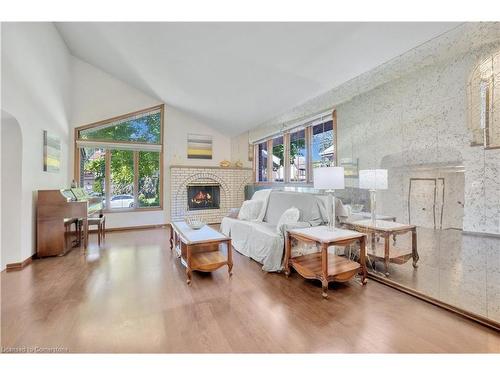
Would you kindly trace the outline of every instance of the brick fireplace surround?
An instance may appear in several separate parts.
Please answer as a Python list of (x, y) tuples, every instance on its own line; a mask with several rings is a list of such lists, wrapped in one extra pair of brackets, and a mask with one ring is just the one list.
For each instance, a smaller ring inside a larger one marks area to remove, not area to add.
[(240, 207), (244, 199), (244, 186), (252, 182), (252, 170), (248, 168), (232, 168), (177, 166), (171, 166), (170, 171), (171, 211), (171, 217), (172, 221), (179, 221), (184, 219), (188, 209), (187, 196), (187, 186), (193, 184), (216, 184), (220, 185), (220, 208), (216, 209), (188, 211), (193, 215), (201, 218), (208, 223), (220, 223), (222, 219), (227, 213), (230, 208)]

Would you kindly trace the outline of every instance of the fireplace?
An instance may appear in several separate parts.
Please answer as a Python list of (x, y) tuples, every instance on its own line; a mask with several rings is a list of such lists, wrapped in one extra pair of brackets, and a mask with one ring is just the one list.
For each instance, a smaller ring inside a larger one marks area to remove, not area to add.
[(220, 186), (215, 184), (201, 184), (199, 185), (187, 185), (187, 190), (188, 210), (197, 210), (220, 209)]

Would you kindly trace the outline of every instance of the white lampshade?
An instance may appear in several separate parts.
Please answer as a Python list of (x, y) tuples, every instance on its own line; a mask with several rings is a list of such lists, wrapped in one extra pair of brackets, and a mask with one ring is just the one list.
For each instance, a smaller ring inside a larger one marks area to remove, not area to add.
[(378, 190), (384, 190), (388, 189), (388, 171), (385, 169), (374, 169), (370, 170), (359, 170), (359, 188), (363, 189)]
[(344, 167), (321, 167), (319, 168), (314, 168), (313, 173), (314, 181), (314, 188), (319, 189), (324, 189), (328, 190), (332, 189), (344, 189)]

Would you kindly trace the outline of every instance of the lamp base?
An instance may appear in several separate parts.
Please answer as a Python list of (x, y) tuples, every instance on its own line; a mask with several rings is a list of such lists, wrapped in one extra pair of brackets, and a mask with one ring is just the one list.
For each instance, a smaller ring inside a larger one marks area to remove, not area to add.
[(376, 190), (372, 189), (371, 191), (370, 189), (370, 203), (371, 215), (371, 219), (372, 225), (376, 226)]
[(333, 197), (334, 190), (328, 190), (327, 193), (328, 193), (327, 200), (327, 209), (328, 221), (327, 226), (329, 230), (334, 231), (335, 229), (335, 212), (334, 195)]

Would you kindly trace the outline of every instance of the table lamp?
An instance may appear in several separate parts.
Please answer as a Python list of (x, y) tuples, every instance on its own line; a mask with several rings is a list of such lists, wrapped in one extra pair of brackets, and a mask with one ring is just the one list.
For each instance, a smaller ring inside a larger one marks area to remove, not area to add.
[(314, 188), (319, 189), (324, 189), (328, 194), (327, 199), (327, 203), (328, 225), (329, 229), (333, 230), (335, 226), (335, 206), (333, 198), (333, 193), (335, 189), (344, 189), (344, 167), (320, 167), (313, 170), (313, 177)]
[(385, 169), (372, 169), (370, 170), (359, 170), (359, 188), (364, 189), (369, 189), (370, 193), (370, 199), (371, 217), (372, 225), (376, 225), (376, 190), (386, 190), (388, 187), (388, 171)]

